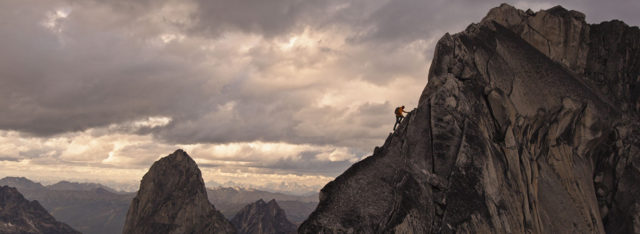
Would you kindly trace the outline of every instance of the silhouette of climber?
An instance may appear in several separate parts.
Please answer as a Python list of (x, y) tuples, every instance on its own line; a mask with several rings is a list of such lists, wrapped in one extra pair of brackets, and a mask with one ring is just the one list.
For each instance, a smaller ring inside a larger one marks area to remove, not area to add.
[(402, 107), (398, 107), (395, 109), (396, 121), (394, 125), (393, 130), (395, 131), (398, 124), (402, 121), (404, 117), (403, 113), (410, 113), (405, 111), (404, 110), (405, 106), (400, 106)]

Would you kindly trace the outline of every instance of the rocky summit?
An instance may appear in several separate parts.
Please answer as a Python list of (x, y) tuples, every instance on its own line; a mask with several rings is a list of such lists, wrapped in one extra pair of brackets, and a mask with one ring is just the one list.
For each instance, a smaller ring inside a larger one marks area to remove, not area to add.
[(437, 43), (428, 78), (428, 83), (419, 100), (419, 105), (371, 156), (355, 164), (321, 190), (319, 206), (299, 228), (300, 233), (615, 233), (640, 233), (640, 148), (639, 103), (640, 87), (640, 30), (615, 20), (598, 24), (587, 24), (584, 14), (558, 7), (537, 12), (525, 11), (504, 4), (491, 10), (480, 23), (470, 25), (465, 31), (452, 35), (446, 34)]
[(267, 203), (261, 199), (253, 203), (248, 205), (238, 212), (231, 221), (238, 231), (239, 234), (289, 234), (296, 233), (296, 226), (287, 219), (284, 210), (280, 208), (276, 201), (272, 200)]
[(204, 183), (199, 169), (194, 160), (181, 150), (177, 150), (172, 154), (165, 157), (154, 163), (142, 179), (138, 193), (132, 201), (128, 211), (123, 232), (132, 234), (179, 233), (235, 233), (235, 229), (227, 219), (208, 201)]
[(37, 201), (28, 201), (14, 187), (2, 186), (0, 189), (0, 233), (10, 234), (15, 233), (25, 234), (29, 233), (66, 234), (73, 234), (80, 233), (66, 224), (56, 221), (54, 217), (49, 214)]

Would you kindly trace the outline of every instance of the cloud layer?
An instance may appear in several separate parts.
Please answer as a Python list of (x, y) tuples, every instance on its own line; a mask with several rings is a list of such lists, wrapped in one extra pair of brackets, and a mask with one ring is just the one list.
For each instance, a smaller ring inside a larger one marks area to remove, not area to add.
[[(0, 105), (0, 165), (8, 175), (27, 171), (14, 169), (32, 165), (39, 170), (29, 175), (44, 177), (45, 168), (91, 168), (117, 174), (119, 170), (132, 170), (131, 175), (139, 175), (156, 159), (180, 147), (187, 148), (216, 183), (235, 180), (250, 182), (273, 174), (282, 182), (313, 183), (318, 187), (370, 152), (375, 145), (380, 145), (393, 126), (393, 108), (402, 104), (414, 108), (419, 95), (427, 82), (426, 75), (436, 40), (446, 32), (457, 32), (472, 22), (478, 22), (489, 9), (499, 5), (500, 1), (342, 0), (303, 1), (299, 0), (214, 0), (77, 1), (73, 0), (8, 0), (0, 2)], [(514, 6), (536, 10), (560, 4), (585, 13), (590, 23), (616, 18), (621, 19), (632, 25), (640, 24), (636, 11), (640, 6), (637, 1), (602, 2), (594, 0), (576, 1), (553, 3), (545, 1), (510, 1)], [(59, 174), (66, 179), (85, 178), (86, 171)]]

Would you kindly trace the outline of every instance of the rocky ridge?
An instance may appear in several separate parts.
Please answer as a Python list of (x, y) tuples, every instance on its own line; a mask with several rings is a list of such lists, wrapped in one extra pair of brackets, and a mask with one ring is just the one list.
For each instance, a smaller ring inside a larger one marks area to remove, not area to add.
[(2, 185), (17, 188), (17, 189), (27, 191), (27, 190), (32, 191), (37, 191), (47, 188), (40, 183), (38, 183), (34, 182), (24, 177), (5, 177), (1, 179), (0, 180), (0, 185)]
[(236, 228), (239, 234), (287, 234), (296, 233), (296, 226), (287, 219), (284, 210), (279, 207), (278, 203), (274, 200), (269, 201), (268, 204), (261, 199), (246, 206), (235, 215), (231, 222)]
[(634, 185), (640, 181), (640, 128), (638, 124), (640, 76), (640, 30), (616, 20), (593, 25), (587, 24), (582, 13), (557, 7), (537, 12), (525, 11), (504, 4), (491, 10), (480, 23), (470, 25), (464, 32), (443, 36), (437, 43), (427, 85), (420, 98), (418, 107), (407, 116), (398, 130), (389, 136), (382, 147), (376, 147), (373, 155), (357, 163), (322, 189), (318, 207), (299, 229), (300, 233), (566, 233), (640, 233), (640, 188)]
[(132, 201), (127, 214), (123, 233), (139, 234), (144, 233), (235, 233), (235, 229), (213, 205), (209, 202), (201, 173), (195, 162), (183, 150), (178, 150), (154, 163), (142, 179), (138, 193)]
[(8, 234), (15, 233), (29, 233), (70, 234), (80, 233), (66, 224), (57, 221), (36, 201), (27, 201), (14, 187), (2, 186), (0, 189), (0, 233), (4, 233)]
[(46, 186), (48, 190), (49, 188), (50, 190), (67, 191), (93, 191), (98, 190), (103, 191), (107, 191), (111, 193), (118, 193), (118, 191), (103, 185), (95, 183), (81, 183), (65, 181), (60, 181), (60, 182), (50, 185)]

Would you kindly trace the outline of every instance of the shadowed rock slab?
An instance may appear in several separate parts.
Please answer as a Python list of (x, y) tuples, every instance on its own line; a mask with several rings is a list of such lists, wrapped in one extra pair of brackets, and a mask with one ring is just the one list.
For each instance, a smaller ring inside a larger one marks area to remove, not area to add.
[(139, 234), (150, 233), (235, 233), (235, 229), (213, 205), (209, 203), (201, 173), (196, 164), (183, 150), (177, 150), (172, 154), (161, 159), (153, 164), (143, 178), (137, 195), (132, 201), (128, 211), (123, 233)]
[(302, 233), (640, 233), (640, 138), (638, 90), (640, 83), (640, 30), (618, 21), (605, 22), (597, 25), (586, 24), (582, 13), (557, 7), (537, 12), (519, 10), (505, 4), (492, 10), (480, 23), (471, 25), (463, 32), (453, 35), (446, 34), (437, 43), (427, 85), (420, 98), (418, 107), (407, 116), (398, 130), (389, 136), (382, 147), (375, 149), (373, 155), (357, 163), (322, 189), (318, 207), (298, 229)]

